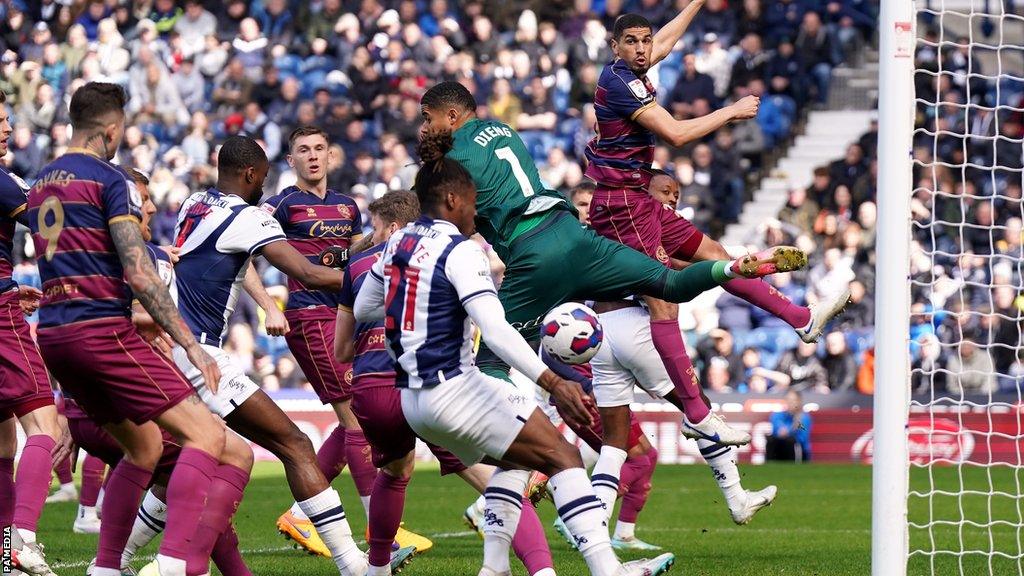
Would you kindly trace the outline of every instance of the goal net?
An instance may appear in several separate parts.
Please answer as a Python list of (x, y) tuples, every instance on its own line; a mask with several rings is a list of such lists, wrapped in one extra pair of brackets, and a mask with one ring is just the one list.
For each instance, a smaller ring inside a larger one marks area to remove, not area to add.
[[(907, 213), (909, 224), (909, 281), (896, 288), (906, 292), (905, 332), (909, 354), (909, 408), (903, 416), (907, 435), (902, 457), (907, 471), (905, 543), (905, 565), (888, 570), (875, 555), (875, 573), (1024, 575), (1024, 429), (1021, 392), (1024, 369), (1021, 351), (1024, 256), (1021, 247), (1024, 206), (1021, 201), (1024, 109), (1024, 2), (1009, 0), (920, 0), (915, 3), (911, 28), (894, 21), (890, 56), (905, 57), (907, 37), (911, 38), (913, 120)], [(878, 298), (884, 298), (893, 289), (879, 285)], [(885, 73), (880, 77), (880, 90), (887, 90)], [(880, 234), (879, 251), (887, 250)], [(886, 191), (880, 177), (880, 195)]]

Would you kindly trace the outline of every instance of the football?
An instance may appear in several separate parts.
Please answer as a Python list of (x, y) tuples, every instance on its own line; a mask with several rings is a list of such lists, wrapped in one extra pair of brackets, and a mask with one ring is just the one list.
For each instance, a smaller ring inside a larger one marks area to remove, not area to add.
[(551, 310), (544, 318), (541, 327), (541, 339), (544, 350), (567, 364), (585, 364), (597, 353), (603, 340), (603, 331), (596, 314), (592, 309), (580, 303), (568, 302), (560, 305)]

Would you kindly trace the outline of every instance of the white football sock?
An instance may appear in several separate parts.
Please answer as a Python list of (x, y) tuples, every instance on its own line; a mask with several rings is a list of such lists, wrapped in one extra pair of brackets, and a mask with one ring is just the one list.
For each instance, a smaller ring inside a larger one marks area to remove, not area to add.
[(105, 494), (105, 488), (101, 487), (98, 493), (97, 501), (95, 507), (99, 516), (101, 514), (102, 506), (104, 500)]
[(723, 494), (730, 510), (740, 507), (745, 502), (746, 494), (741, 484), (741, 480), (736, 461), (736, 448), (703, 439), (698, 439), (697, 443), (699, 450), (712, 471), (713, 475)]
[(621, 565), (611, 548), (603, 504), (594, 493), (593, 488), (587, 480), (586, 472), (581, 468), (570, 468), (550, 477), (548, 485), (560, 517), (571, 533), (593, 576), (613, 576)]
[(486, 506), (486, 499), (482, 493), (478, 498), (473, 505), (477, 513), (482, 514)]
[(96, 507), (92, 506), (85, 506), (80, 504), (78, 508), (78, 513), (77, 518), (81, 520), (98, 521)]
[(597, 496), (605, 507), (604, 512), (604, 521), (608, 520), (613, 512), (618, 493), (621, 469), (627, 458), (627, 452), (618, 448), (606, 445), (601, 448), (598, 461), (591, 473), (591, 483)]
[(623, 539), (627, 540), (635, 537), (635, 523), (625, 522), (621, 520), (618, 520), (614, 532), (614, 537), (618, 539)]
[(556, 572), (551, 568), (544, 568), (539, 571), (533, 574), (532, 576), (557, 576)]
[(171, 557), (160, 554), (157, 554), (156, 559), (160, 576), (186, 576), (186, 560)]
[(486, 502), (483, 525), (484, 539), (484, 566), (500, 573), (510, 571), (509, 554), (512, 539), (517, 528), (521, 514), (523, 494), (529, 480), (530, 472), (523, 470), (505, 470), (497, 467), (484, 491)]
[(121, 567), (128, 566), (137, 552), (148, 544), (165, 529), (167, 513), (167, 506), (150, 491), (146, 492), (138, 512), (122, 554)]
[(308, 520), (307, 516), (302, 510), (298, 503), (299, 502), (294, 502), (290, 510), (293, 515), (300, 520)]
[(380, 567), (376, 567), (371, 564), (367, 573), (367, 576), (391, 576), (392, 572), (390, 566), (390, 564), (386, 566)]
[(91, 576), (122, 576), (122, 572), (118, 569), (110, 568), (94, 567), (92, 573), (91, 571)]
[(366, 514), (367, 522), (369, 519), (369, 508), (371, 496), (359, 496), (363, 507)]
[(324, 543), (330, 551), (333, 559), (343, 576), (362, 576), (367, 573), (368, 563), (365, 555), (358, 548), (352, 537), (352, 532), (338, 493), (332, 488), (328, 487), (325, 491), (307, 500), (298, 503), (301, 509), (310, 519)]

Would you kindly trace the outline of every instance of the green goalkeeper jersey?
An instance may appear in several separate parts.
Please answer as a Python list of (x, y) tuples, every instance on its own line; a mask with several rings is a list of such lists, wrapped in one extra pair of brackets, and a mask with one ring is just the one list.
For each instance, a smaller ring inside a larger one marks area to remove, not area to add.
[(519, 135), (506, 124), (492, 120), (471, 119), (453, 133), (453, 148), (446, 156), (457, 161), (469, 172), (477, 188), (476, 219), (477, 231), (492, 245), (504, 261), (508, 256), (510, 243), (516, 237), (517, 229), (524, 216), (538, 214), (556, 208), (573, 211), (571, 206), (560, 193), (546, 189), (541, 181), (535, 164)]

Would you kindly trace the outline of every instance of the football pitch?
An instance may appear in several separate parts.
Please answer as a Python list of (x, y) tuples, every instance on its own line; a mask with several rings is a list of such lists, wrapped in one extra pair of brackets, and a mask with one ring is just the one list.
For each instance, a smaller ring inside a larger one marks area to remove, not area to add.
[[(744, 485), (753, 489), (776, 483), (781, 490), (774, 506), (761, 512), (748, 527), (734, 526), (708, 469), (702, 465), (685, 466), (659, 466), (653, 481), (654, 489), (637, 525), (637, 536), (677, 554), (677, 564), (669, 574), (721, 576), (752, 575), (861, 575), (869, 573), (870, 541), (870, 468), (865, 466), (823, 465), (774, 465), (742, 467)], [(433, 538), (435, 548), (415, 559), (402, 574), (432, 576), (476, 575), (482, 555), (481, 540), (461, 522), (462, 511), (477, 495), (457, 477), (441, 479), (435, 470), (423, 465), (410, 484), (404, 521), (407, 528)], [(330, 560), (299, 553), (274, 528), (276, 517), (292, 503), (280, 465), (259, 463), (235, 520), (244, 557), (255, 576), (338, 574)], [(77, 504), (49, 504), (43, 514), (39, 535), (55, 573), (62, 575), (82, 575), (95, 550), (96, 536), (75, 534), (70, 530)], [(547, 500), (539, 508), (559, 575), (582, 576), (588, 573), (582, 560), (551, 527), (554, 509)], [(355, 534), (363, 534), (366, 520), (349, 475), (344, 474), (333, 482), (342, 494)], [(146, 560), (155, 554), (155, 542), (141, 553)], [(513, 561), (513, 574), (526, 574), (521, 565)], [(643, 557), (639, 553), (621, 554), (625, 560)]]

